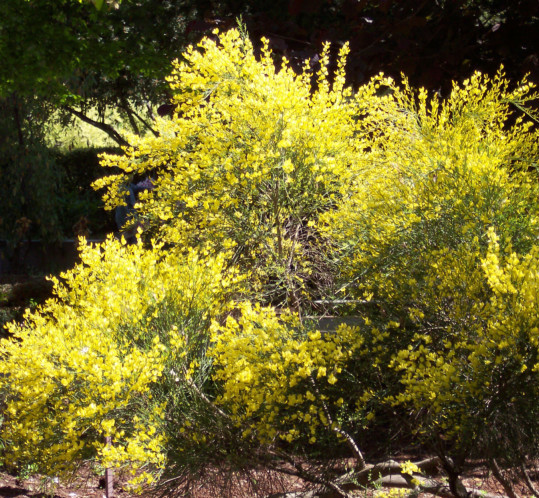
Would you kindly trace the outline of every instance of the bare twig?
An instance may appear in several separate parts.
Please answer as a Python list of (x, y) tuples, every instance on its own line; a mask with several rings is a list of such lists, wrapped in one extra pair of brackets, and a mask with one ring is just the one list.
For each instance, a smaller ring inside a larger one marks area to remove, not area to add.
[(529, 489), (535, 497), (539, 497), (539, 491), (535, 487), (529, 476), (529, 475), (524, 465), (525, 464), (521, 464), (521, 470), (523, 474), (526, 484)]
[(509, 480), (504, 477), (495, 459), (492, 458), (488, 460), (489, 467), (492, 471), (494, 476), (503, 487), (507, 494), (509, 498), (518, 498), (517, 494), (516, 494), (512, 485)]
[(207, 397), (198, 387), (192, 380), (185, 375), (186, 382), (209, 407), (215, 412), (222, 417), (230, 421), (231, 417), (218, 407), (210, 400)]
[(138, 114), (135, 110), (131, 109), (132, 114), (140, 121), (141, 121), (146, 128), (152, 132), (154, 136), (159, 137), (160, 133), (156, 130), (145, 120)]
[(345, 438), (355, 456), (358, 463), (358, 470), (360, 471), (366, 468), (366, 463), (361, 451), (357, 444), (350, 434), (343, 430), (333, 423), (333, 419), (327, 405), (323, 400), (321, 396), (317, 385), (313, 377), (311, 375), (310, 380), (317, 395), (322, 404), (324, 411), (329, 423), (332, 430)]

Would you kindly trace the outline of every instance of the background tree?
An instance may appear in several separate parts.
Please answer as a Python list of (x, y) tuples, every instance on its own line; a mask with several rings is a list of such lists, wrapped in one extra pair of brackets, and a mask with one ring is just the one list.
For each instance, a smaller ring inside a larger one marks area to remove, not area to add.
[[(0, 162), (1, 196), (5, 200), (0, 208), (0, 236), (15, 244), (29, 236), (56, 241), (82, 216), (91, 217), (97, 201), (89, 192), (89, 181), (84, 185), (73, 185), (70, 176), (79, 181), (84, 175), (69, 175), (76, 169), (50, 152), (46, 140), (52, 117), (65, 127), (79, 119), (100, 129), (119, 145), (127, 145), (127, 141), (117, 129), (115, 123), (107, 122), (106, 115), (112, 110), (138, 134), (148, 129), (153, 107), (167, 100), (163, 90), (163, 77), (170, 72), (170, 62), (185, 46), (187, 21), (195, 10), (189, 2), (164, 2), (142, 1), (103, 5), (99, 11), (89, 2), (22, 1), (8, 0), (0, 5), (0, 53), (3, 63), (0, 70), (0, 146), (2, 153)], [(81, 161), (77, 155), (79, 169), (85, 169), (91, 160)], [(87, 205), (76, 207), (82, 196)], [(92, 163), (97, 164), (96, 152)]]
[[(381, 71), (398, 77), (403, 71), (413, 84), (448, 92), (448, 81), (469, 76), (474, 69), (494, 73), (502, 62), (509, 77), (519, 79), (528, 71), (535, 80), (539, 73), (538, 35), (539, 7), (533, 0), (520, 0), (509, 3), (501, 0), (417, 1), (381, 1), (319, 0), (315, 2), (296, 0), (241, 2), (232, 0), (215, 2), (137, 0), (103, 4), (99, 10), (88, 2), (37, 0), (26, 2), (7, 0), (0, 5), (0, 53), (3, 63), (0, 73), (0, 96), (39, 97), (100, 128), (121, 145), (126, 141), (107, 123), (103, 123), (104, 109), (111, 107), (120, 110), (136, 132), (148, 127), (134, 112), (148, 104), (165, 103), (167, 98), (162, 82), (171, 69), (171, 61), (180, 54), (187, 43), (202, 37), (217, 24), (226, 28), (236, 23), (237, 16), (242, 16), (254, 40), (267, 36), (275, 53), (286, 56), (299, 67), (308, 58), (315, 60), (324, 41), (339, 43), (349, 39), (352, 53), (348, 76), (350, 82), (357, 85)], [(87, 110), (95, 105), (101, 113), (99, 119), (88, 116)]]
[[(0, 15), (3, 20), (0, 36), (0, 53), (4, 62), (0, 71), (0, 97), (7, 98), (16, 94), (19, 99), (29, 98), (52, 104), (102, 129), (121, 145), (126, 145), (125, 139), (101, 118), (107, 108), (114, 107), (124, 114), (136, 133), (147, 125), (134, 109), (164, 101), (162, 80), (170, 71), (170, 62), (181, 50), (186, 43), (185, 28), (193, 6), (184, 2), (155, 2), (149, 1), (127, 2), (98, 11), (90, 4), (74, 2), (58, 2), (46, 1), (20, 2), (9, 0), (0, 5)], [(87, 110), (94, 107), (98, 110), (99, 118), (88, 117)], [(37, 119), (33, 114), (29, 119)]]

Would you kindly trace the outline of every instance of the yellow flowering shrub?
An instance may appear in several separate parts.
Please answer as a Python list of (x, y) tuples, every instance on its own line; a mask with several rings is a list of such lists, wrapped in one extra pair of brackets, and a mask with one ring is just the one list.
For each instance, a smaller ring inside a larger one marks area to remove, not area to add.
[[(413, 287), (414, 270), (430, 253), (470, 243), (476, 238), (484, 240), (487, 228), (493, 226), (503, 231), (503, 237), (516, 238), (517, 243), (529, 248), (538, 223), (537, 211), (533, 211), (537, 180), (526, 171), (537, 166), (539, 147), (533, 122), (520, 116), (511, 127), (505, 123), (512, 109), (538, 96), (531, 93), (532, 85), (525, 82), (515, 90), (510, 92), (501, 72), (492, 79), (477, 73), (461, 86), (455, 85), (451, 96), (441, 103), (437, 97), (429, 98), (426, 92), (389, 84), (386, 95), (372, 98), (372, 108), (363, 121), (362, 133), (368, 135), (372, 145), (354, 163), (355, 183), (338, 207), (325, 215), (329, 230), (343, 248), (340, 260), (346, 279), (357, 278), (359, 270), (374, 276), (379, 293), (382, 286), (381, 279), (388, 275), (386, 294), (392, 294), (390, 281), (396, 273), (391, 267), (393, 261), (408, 257), (412, 251), (421, 251), (422, 258), (416, 258), (397, 268), (399, 281), (411, 278)], [(369, 290), (363, 278), (361, 288)]]
[[(159, 241), (146, 248), (109, 239), (102, 247), (82, 247), (82, 264), (55, 281), (55, 298), (9, 329), (15, 339), (1, 342), (0, 389), (5, 407), (1, 436), (6, 445), (6, 461), (13, 466), (35, 461), (49, 474), (69, 469), (83, 459), (97, 459), (103, 466), (128, 466), (140, 471), (133, 484), (146, 484), (162, 469), (167, 483), (189, 486), (189, 478), (205, 468), (236, 468), (263, 448), (298, 451), (307, 456), (346, 441), (364, 468), (361, 441), (389, 442), (393, 433), (409, 431), (460, 462), (471, 455), (519, 462), (539, 456), (539, 328), (537, 294), (539, 219), (537, 169), (539, 158), (538, 116), (525, 105), (538, 96), (525, 80), (511, 90), (501, 71), (492, 78), (477, 73), (454, 88), (446, 100), (379, 76), (354, 92), (345, 86), (346, 45), (341, 49), (334, 78), (329, 78), (329, 47), (325, 45), (315, 74), (308, 64), (296, 75), (285, 60), (277, 67), (265, 40), (258, 57), (246, 37), (231, 29), (188, 49), (169, 78), (177, 110), (172, 117), (155, 121), (160, 136), (133, 137), (123, 156), (103, 156), (103, 164), (121, 171), (98, 181), (109, 209), (121, 205), (132, 176), (150, 176), (155, 188), (142, 194), (137, 207), (140, 224)], [(324, 304), (343, 303), (361, 327), (341, 326), (331, 332), (317, 331), (314, 299)], [(418, 469), (409, 462), (402, 465), (402, 474), (411, 475)]]
[(101, 164), (119, 168), (122, 172), (96, 181), (96, 187), (108, 187), (104, 199), (111, 209), (122, 202), (124, 186), (132, 174), (154, 175), (155, 190), (142, 196), (138, 209), (149, 230), (156, 230), (160, 239), (182, 247), (201, 247), (213, 253), (230, 250), (230, 261), (251, 273), (250, 281), (259, 298), (274, 304), (298, 307), (317, 291), (327, 261), (323, 256), (328, 242), (323, 240), (317, 228), (319, 214), (336, 206), (350, 175), (350, 165), (355, 162), (364, 145), (357, 137), (358, 116), (382, 82), (375, 79), (353, 98), (351, 89), (345, 87), (344, 67), (348, 46), (341, 48), (336, 74), (331, 85), (328, 80), (329, 44), (325, 47), (320, 59), (321, 67), (315, 76), (307, 63), (300, 75), (295, 74), (284, 59), (278, 71), (266, 39), (257, 60), (251, 42), (234, 29), (224, 33), (215, 32), (219, 41), (207, 37), (183, 54), (182, 62), (177, 61), (169, 81), (177, 108), (172, 118), (156, 120), (159, 137), (132, 137), (132, 144), (123, 156), (105, 156)]
[[(377, 304), (372, 312), (362, 303), (356, 311), (370, 314), (374, 329), (393, 320), (398, 326), (386, 329), (381, 351), (371, 350), (385, 380), (380, 386), (387, 402), (415, 409), (417, 415), (411, 428), (430, 442), (436, 433), (457, 444), (461, 455), (479, 454), (507, 458), (538, 452), (529, 441), (537, 441), (537, 354), (532, 333), (537, 314), (524, 304), (532, 279), (531, 265), (535, 258), (539, 230), (538, 185), (535, 171), (539, 158), (538, 132), (525, 103), (538, 97), (526, 80), (512, 91), (501, 71), (492, 79), (477, 73), (461, 85), (456, 85), (446, 101), (409, 88), (390, 84), (364, 124), (373, 144), (356, 163), (357, 173), (355, 184), (337, 209), (325, 213), (326, 228), (340, 248), (333, 256), (340, 261), (342, 293), (360, 301), (367, 297)], [(499, 249), (491, 245), (494, 231), (499, 237)], [(390, 372), (399, 374), (398, 383)]]
[(27, 464), (36, 464), (38, 470), (48, 475), (57, 475), (70, 471), (85, 460), (95, 460), (104, 467), (128, 467), (137, 472), (136, 484), (150, 483), (165, 463), (168, 451), (165, 424), (170, 408), (164, 386), (181, 388), (191, 362), (204, 353), (209, 337), (207, 331), (211, 318), (224, 309), (223, 300), (231, 281), (222, 276), (224, 257), (202, 257), (193, 252), (181, 255), (173, 251), (164, 251), (159, 244), (148, 249), (109, 238), (104, 244), (95, 246), (81, 244), (81, 263), (54, 281), (54, 297), (34, 312), (27, 312), (23, 323), (7, 325), (12, 337), (0, 342), (0, 391), (5, 409), (0, 435), (5, 445), (5, 464), (17, 467)]
[[(441, 340), (441, 334), (416, 335), (416, 347), (398, 351), (393, 365), (401, 372), (401, 381), (406, 389), (395, 399), (402, 403), (410, 403), (418, 409), (430, 408), (424, 428), (443, 433), (455, 440), (466, 450), (480, 448), (480, 455), (519, 463), (523, 455), (532, 455), (537, 452), (536, 443), (539, 433), (537, 424), (539, 391), (539, 318), (537, 311), (539, 267), (539, 246), (534, 245), (526, 255), (518, 256), (509, 244), (501, 251), (496, 233), (492, 227), (488, 233), (488, 251), (473, 273), (474, 286), (466, 296), (474, 302), (465, 307), (455, 309), (443, 338), (443, 344), (433, 344), (433, 340)], [(440, 270), (439, 279), (447, 275), (449, 271)], [(463, 316), (463, 311), (470, 313), (470, 317)]]
[(336, 333), (322, 333), (318, 330), (309, 331), (300, 323), (297, 315), (285, 313), (278, 316), (273, 309), (247, 303), (240, 306), (241, 315), (237, 319), (229, 316), (224, 326), (213, 324), (213, 345), (208, 353), (214, 360), (214, 379), (222, 383), (222, 393), (215, 402), (225, 407), (246, 436), (252, 435), (265, 445), (280, 440), (291, 442), (316, 443), (320, 437), (327, 439), (330, 432), (340, 429), (338, 416), (342, 411), (345, 393), (339, 381), (349, 360), (362, 345), (357, 329), (342, 324)]

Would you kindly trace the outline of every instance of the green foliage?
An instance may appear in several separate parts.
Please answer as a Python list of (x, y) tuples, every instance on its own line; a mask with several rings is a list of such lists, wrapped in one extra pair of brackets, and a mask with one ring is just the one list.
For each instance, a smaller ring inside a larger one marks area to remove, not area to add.
[(48, 241), (57, 241), (61, 238), (62, 232), (60, 216), (60, 193), (62, 178), (62, 173), (54, 158), (47, 149), (38, 145), (28, 147), (5, 150), (0, 163), (0, 173), (2, 180), (0, 184), (0, 195), (3, 200), (0, 204), (0, 237), (7, 240), (12, 244), (36, 236)]
[[(0, 56), (3, 62), (0, 72), (0, 99), (31, 99), (42, 107), (53, 105), (57, 111), (52, 117), (70, 130), (64, 121), (67, 115), (76, 120), (80, 119), (104, 132), (116, 143), (125, 144), (120, 131), (116, 130), (110, 118), (113, 111), (127, 121), (139, 133), (145, 132), (153, 104), (161, 105), (166, 98), (165, 76), (171, 71), (171, 61), (186, 45), (186, 26), (196, 9), (188, 2), (177, 2), (149, 0), (107, 4), (107, 8), (96, 9), (90, 2), (44, 0), (30, 1), (7, 0), (0, 4), (0, 17), (3, 23), (0, 32)], [(37, 122), (44, 127), (46, 122), (43, 116), (20, 109), (21, 118)]]
[(56, 102), (72, 102), (94, 96), (94, 90), (102, 97), (121, 94), (122, 90), (138, 82), (142, 85), (132, 98), (145, 98), (142, 91), (149, 83), (144, 77), (163, 78), (170, 69), (170, 61), (183, 42), (180, 29), (182, 21), (179, 16), (188, 12), (182, 2), (124, 2), (116, 9), (105, 9), (99, 12), (88, 2), (61, 2), (45, 0), (20, 2), (12, 0), (5, 0), (0, 7), (0, 16), (3, 20), (0, 36), (0, 53), (4, 62), (0, 71), (0, 96), (6, 96), (15, 93), (22, 96), (31, 95), (49, 98)]
[(103, 212), (101, 199), (90, 186), (91, 182), (100, 176), (100, 171), (97, 153), (105, 151), (111, 152), (119, 149), (54, 150), (49, 142), (51, 132), (49, 127), (43, 124), (51, 119), (51, 109), (34, 98), (12, 98), (0, 99), (0, 195), (2, 199), (0, 206), (0, 238), (9, 242), (9, 252), (14, 250), (20, 241), (38, 238), (46, 242), (57, 242), (64, 236), (72, 236), (76, 225), (82, 220), (94, 234), (108, 232), (107, 217)]
[(12, 247), (22, 240), (32, 237), (40, 237), (48, 241), (57, 241), (61, 235), (61, 224), (59, 210), (59, 198), (63, 177), (62, 172), (54, 157), (43, 144), (43, 132), (38, 123), (24, 117), (30, 115), (42, 115), (42, 119), (46, 119), (49, 111), (31, 99), (22, 99), (14, 97), (0, 100), (0, 195), (2, 199), (0, 206), (0, 238), (7, 240)]
[(63, 238), (84, 233), (103, 234), (116, 229), (113, 218), (105, 212), (99, 195), (91, 187), (91, 183), (100, 175), (98, 154), (105, 150), (110, 152), (116, 149), (95, 149), (76, 150), (64, 153), (55, 152), (44, 146), (37, 144), (21, 147), (5, 148), (0, 163), (0, 195), (4, 200), (0, 205), (0, 238), (7, 240), (11, 249), (28, 239), (38, 238), (46, 242), (57, 242)]
[(60, 212), (62, 230), (65, 235), (80, 235), (84, 228), (94, 237), (114, 231), (117, 227), (112, 216), (103, 210), (103, 203), (100, 197), (91, 186), (92, 182), (101, 176), (102, 171), (99, 165), (98, 155), (105, 152), (109, 153), (118, 152), (118, 149), (110, 148), (86, 148), (84, 149), (74, 149), (70, 151), (55, 151), (54, 155), (63, 176), (61, 192), (59, 196)]

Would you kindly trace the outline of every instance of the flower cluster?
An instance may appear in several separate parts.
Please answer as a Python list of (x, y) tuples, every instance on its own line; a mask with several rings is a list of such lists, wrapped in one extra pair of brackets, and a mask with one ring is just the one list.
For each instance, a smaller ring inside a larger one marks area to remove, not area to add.
[(342, 324), (335, 333), (321, 333), (318, 329), (307, 332), (295, 314), (285, 314), (277, 316), (274, 309), (247, 304), (240, 306), (241, 316), (237, 319), (229, 317), (224, 326), (213, 325), (213, 345), (209, 353), (214, 360), (214, 378), (222, 383), (223, 394), (216, 400), (218, 404), (225, 406), (238, 425), (244, 428), (246, 437), (252, 433), (263, 443), (270, 443), (278, 437), (289, 442), (301, 439), (314, 443), (319, 435), (338, 428), (332, 414), (338, 413), (344, 402), (342, 389), (337, 383), (349, 360), (362, 345), (357, 329)]
[(228, 251), (233, 262), (251, 273), (250, 278), (254, 291), (264, 296), (266, 302), (297, 307), (315, 293), (326, 245), (317, 228), (319, 215), (337, 204), (352, 172), (350, 168), (366, 145), (358, 137), (359, 116), (382, 81), (373, 81), (356, 98), (345, 86), (344, 69), (348, 46), (344, 45), (340, 52), (337, 71), (332, 85), (328, 83), (329, 44), (325, 47), (320, 59), (321, 67), (316, 76), (316, 90), (312, 85), (313, 75), (308, 63), (301, 74), (296, 75), (284, 59), (278, 72), (266, 39), (263, 42), (260, 59), (256, 60), (252, 44), (235, 29), (219, 35), (219, 43), (207, 37), (200, 44), (201, 51), (191, 48), (183, 55), (184, 62), (177, 62), (169, 80), (177, 109), (173, 118), (159, 121), (160, 137), (133, 137), (134, 143), (123, 156), (104, 156), (103, 165), (120, 168), (122, 174), (106, 177), (95, 183), (99, 187), (108, 186), (104, 199), (112, 208), (123, 201), (122, 187), (131, 173), (156, 175), (155, 189), (141, 198), (138, 208), (148, 226), (157, 226), (162, 240), (184, 247), (200, 247), (213, 253)]

